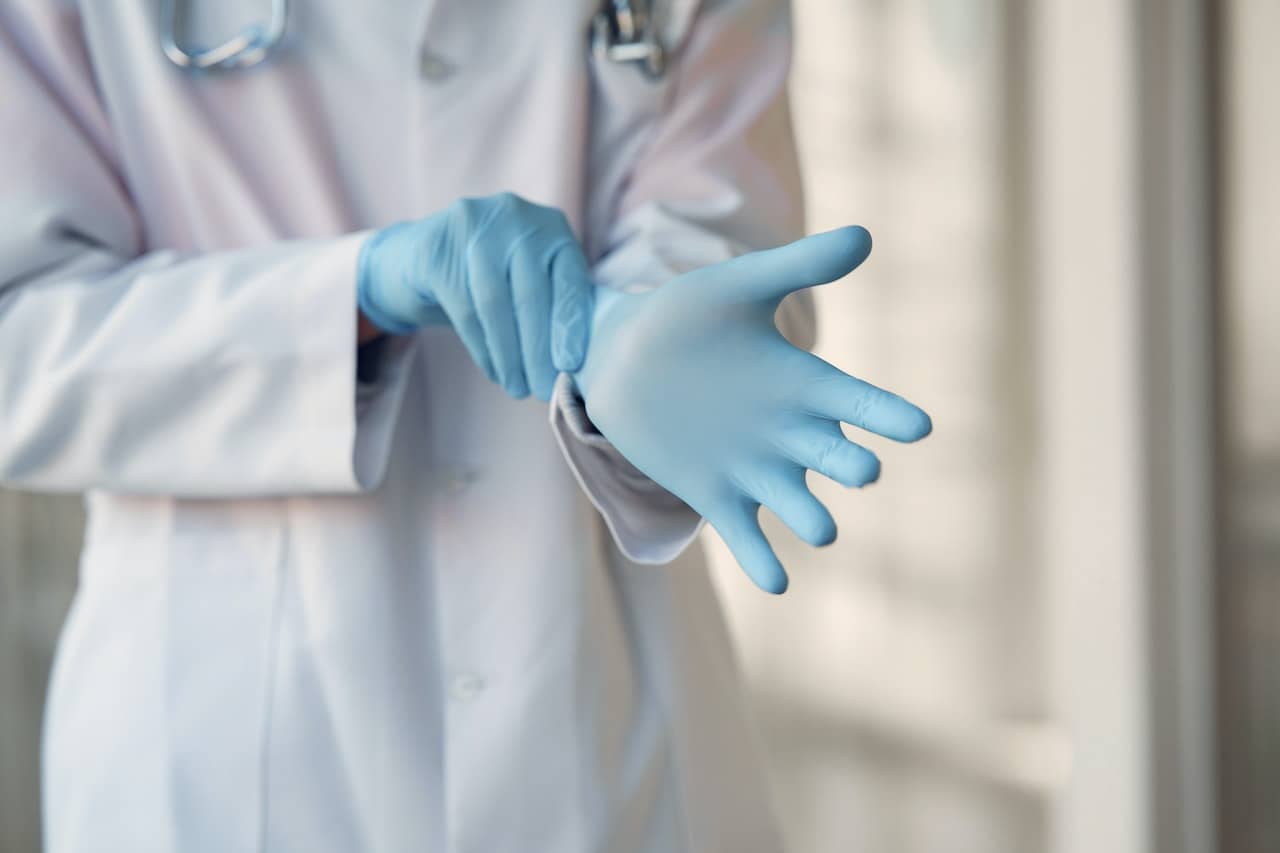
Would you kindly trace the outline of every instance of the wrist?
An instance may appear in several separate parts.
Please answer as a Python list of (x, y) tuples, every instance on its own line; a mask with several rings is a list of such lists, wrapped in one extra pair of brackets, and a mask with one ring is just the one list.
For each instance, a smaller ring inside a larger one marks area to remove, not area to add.
[(395, 304), (397, 296), (402, 296), (415, 286), (412, 262), (413, 246), (401, 244), (412, 237), (407, 231), (412, 228), (412, 223), (400, 223), (375, 231), (365, 241), (358, 256), (356, 292), (360, 334), (366, 334), (365, 325), (370, 326), (374, 337), (381, 333), (406, 334), (415, 330), (419, 325), (406, 319), (410, 312)]
[(367, 317), (363, 311), (357, 308), (357, 341), (359, 345), (363, 345), (372, 341), (382, 336), (384, 332), (379, 328)]

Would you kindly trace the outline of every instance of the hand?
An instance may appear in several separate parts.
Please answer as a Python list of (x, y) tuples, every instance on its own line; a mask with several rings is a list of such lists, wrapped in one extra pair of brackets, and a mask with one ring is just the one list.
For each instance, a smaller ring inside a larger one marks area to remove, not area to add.
[(485, 198), (460, 200), (444, 211), (420, 220), (393, 225), (372, 235), (361, 249), (357, 290), (360, 310), (378, 329), (395, 334), (409, 333), (427, 324), (449, 323), (483, 372), (516, 399), (532, 394), (548, 400), (558, 372), (579, 370), (586, 352), (594, 290), (581, 248), (562, 212), (505, 193)]
[(881, 465), (873, 453), (843, 436), (841, 421), (899, 441), (916, 441), (931, 432), (929, 415), (907, 401), (846, 374), (825, 361), (786, 342), (772, 320), (783, 297), (793, 291), (840, 278), (859, 265), (870, 252), (870, 235), (862, 228), (850, 227), (810, 237), (777, 249), (750, 254), (680, 276), (653, 292), (637, 295), (602, 290), (597, 307), (592, 347), (576, 380), (592, 422), (633, 465), (688, 504), (714, 526), (747, 574), (764, 590), (780, 594), (787, 586), (787, 575), (761, 531), (756, 517), (761, 504), (773, 510), (800, 538), (817, 547), (831, 543), (837, 528), (827, 508), (806, 488), (805, 471), (810, 468), (847, 486), (862, 486), (877, 479)]

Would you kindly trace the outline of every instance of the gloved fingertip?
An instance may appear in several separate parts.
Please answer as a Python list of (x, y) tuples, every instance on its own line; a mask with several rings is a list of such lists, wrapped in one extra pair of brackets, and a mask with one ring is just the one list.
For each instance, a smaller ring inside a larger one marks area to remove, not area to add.
[(511, 377), (506, 381), (501, 383), (503, 388), (510, 397), (518, 400), (527, 398), (530, 394), (530, 389), (523, 376)]
[(875, 457), (871, 457), (854, 481), (851, 485), (861, 488), (873, 484), (879, 480), (881, 473), (882, 465), (879, 459)]
[(774, 595), (781, 595), (785, 593), (789, 586), (789, 580), (786, 574), (780, 572), (766, 577), (753, 577), (752, 579), (760, 589), (767, 593)]
[(844, 240), (840, 250), (844, 259), (843, 264), (851, 271), (862, 265), (870, 255), (872, 250), (872, 239), (869, 231), (860, 225), (851, 225), (836, 230), (833, 234), (839, 234)]
[(553, 362), (558, 372), (569, 373), (576, 373), (583, 367), (584, 357), (580, 352), (567, 351), (563, 351), (553, 356)]
[(575, 372), (570, 363), (569, 355), (563, 346), (557, 341), (552, 343), (551, 356), (551, 361), (557, 372)]
[(527, 375), (528, 396), (545, 401), (549, 399), (549, 392), (553, 381), (548, 379), (544, 371), (535, 371)]
[(931, 416), (922, 410), (919, 411), (919, 423), (915, 431), (917, 437), (913, 440), (919, 440), (924, 438), (931, 434), (933, 430), (933, 424)]
[(834, 520), (829, 518), (819, 523), (810, 541), (811, 545), (820, 548), (829, 546), (837, 540), (838, 536), (838, 529)]
[(553, 339), (552, 350), (552, 362), (558, 372), (575, 373), (581, 369), (585, 360), (586, 350), (584, 328), (566, 330), (555, 335)]
[(865, 256), (869, 255), (873, 246), (873, 241), (872, 236), (866, 228), (860, 225), (853, 225), (845, 227), (846, 232), (849, 239), (852, 250), (856, 253)]
[(918, 441), (930, 435), (933, 429), (932, 419), (927, 413), (915, 406), (909, 404), (907, 411), (899, 415), (900, 420), (896, 430), (896, 435), (889, 436), (901, 441), (909, 443)]

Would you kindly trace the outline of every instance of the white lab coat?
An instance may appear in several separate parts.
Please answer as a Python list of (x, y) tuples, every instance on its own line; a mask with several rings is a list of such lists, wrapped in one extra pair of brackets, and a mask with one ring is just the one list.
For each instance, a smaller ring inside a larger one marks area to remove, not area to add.
[[(0, 477), (14, 488), (87, 492), (89, 517), (79, 590), (59, 647), (45, 732), (45, 827), (50, 851), (766, 851), (779, 845), (722, 618), (699, 553), (686, 550), (699, 519), (624, 461), (590, 426), (563, 381), (553, 407), (511, 400), (481, 375), (447, 328), (392, 341), (377, 358), (375, 379), (358, 383), (353, 266), (367, 229), (441, 210), (457, 197), (509, 190), (567, 211), (604, 286), (659, 285), (676, 272), (799, 235), (799, 195), (784, 92), (790, 42), (785, 8), (765, 0), (660, 3), (673, 67), (659, 83), (586, 53), (587, 24), (596, 2), (297, 0), (286, 44), (264, 67), (197, 77), (170, 66), (160, 51), (155, 2), (0, 1)], [(267, 13), (268, 0), (193, 1), (187, 41), (216, 43)]]

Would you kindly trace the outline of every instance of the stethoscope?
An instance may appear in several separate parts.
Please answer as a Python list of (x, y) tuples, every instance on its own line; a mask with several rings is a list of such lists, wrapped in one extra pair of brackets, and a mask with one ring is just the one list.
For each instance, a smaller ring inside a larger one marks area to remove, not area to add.
[[(256, 23), (245, 28), (237, 35), (218, 46), (206, 49), (189, 49), (181, 44), (179, 33), (185, 22), (179, 12), (179, 0), (162, 0), (160, 8), (160, 37), (164, 54), (178, 67), (193, 71), (220, 71), (248, 68), (263, 62), (282, 42), (286, 30), (290, 0), (272, 0), (270, 18), (265, 25)], [(656, 25), (650, 13), (648, 0), (606, 0), (591, 22), (591, 47), (596, 56), (618, 63), (636, 63), (650, 77), (659, 78), (665, 70), (665, 52), (656, 35)]]

